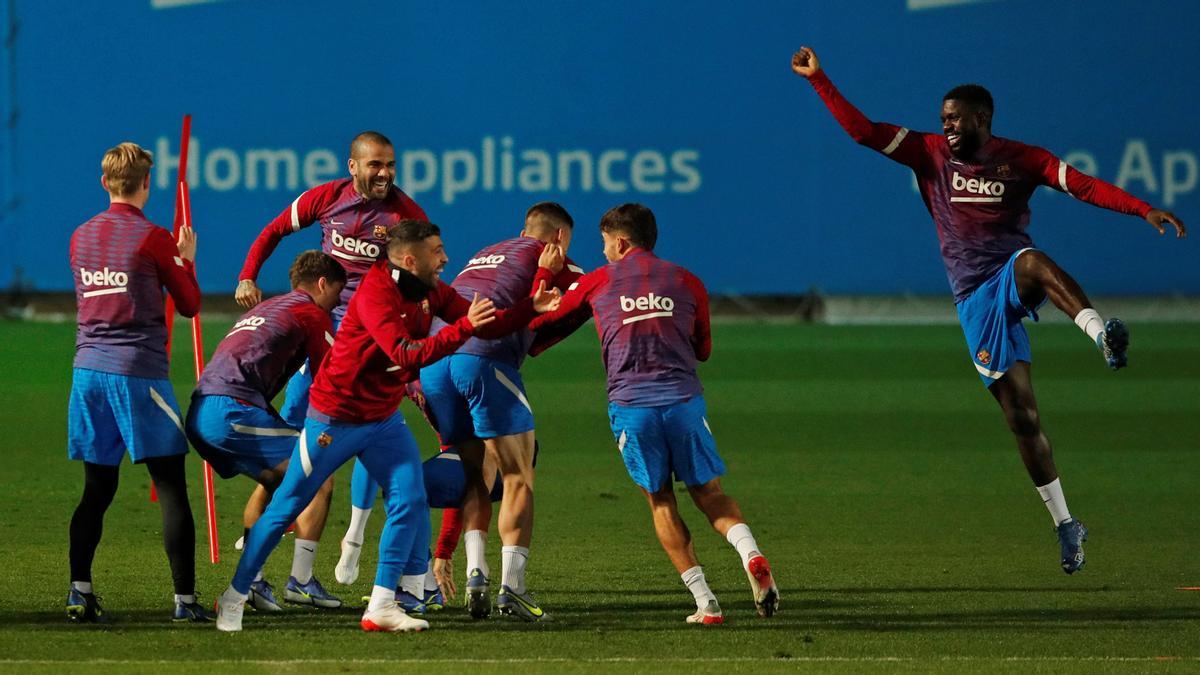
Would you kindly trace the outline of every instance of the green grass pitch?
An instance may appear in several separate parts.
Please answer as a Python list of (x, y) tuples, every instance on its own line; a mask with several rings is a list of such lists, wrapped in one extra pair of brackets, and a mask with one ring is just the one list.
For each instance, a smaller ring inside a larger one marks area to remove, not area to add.
[[(1175, 589), (1200, 585), (1195, 515), (1200, 504), (1200, 329), (1195, 325), (1134, 325), (1130, 369), (1111, 374), (1078, 330), (1068, 325), (1032, 325), (1035, 387), (1072, 511), (1091, 528), (1086, 570), (1069, 578), (1061, 572), (1051, 523), (1021, 465), (995, 403), (977, 381), (957, 327), (850, 327), (717, 324), (713, 359), (702, 367), (712, 426), (729, 470), (723, 485), (739, 501), (782, 586), (782, 612), (771, 621), (757, 618), (737, 556), (680, 494), (706, 573), (727, 614), (725, 627), (685, 626), (693, 602), (653, 537), (647, 506), (624, 472), (607, 424), (602, 369), (592, 328), (527, 364), (525, 373), (542, 443), (530, 585), (557, 621), (539, 626), (501, 620), (473, 623), (460, 608), (434, 614), (430, 631), (417, 635), (364, 634), (357, 628), (360, 595), (368, 591), (376, 552), (364, 548), (362, 577), (353, 589), (334, 584), (332, 571), (348, 516), (348, 466), (338, 473), (334, 507), (318, 557), (318, 576), (351, 605), (342, 611), (289, 610), (280, 617), (246, 616), (244, 633), (224, 636), (209, 626), (174, 626), (167, 620), (171, 595), (157, 506), (149, 502), (145, 469), (126, 465), (95, 564), (97, 590), (116, 623), (109, 629), (70, 625), (65, 618), (67, 523), (80, 494), (82, 469), (65, 456), (66, 407), (75, 328), (69, 324), (0, 322), (0, 413), (5, 465), (0, 502), (0, 669), (58, 672), (83, 659), (102, 671), (230, 668), (253, 670), (374, 670), (391, 666), (439, 671), (778, 671), (804, 667), (843, 671), (1115, 671), (1200, 667), (1200, 593)], [(193, 453), (191, 494), (198, 532), (198, 588), (208, 603), (228, 583), (238, 554), (232, 549), (249, 480), (217, 481), (222, 558), (218, 566), (207, 564), (199, 461)], [(179, 344), (173, 369), (178, 397), (186, 406), (192, 380), (186, 344)], [(267, 576), (280, 588), (291, 564), (290, 536), (268, 563)], [(423, 448), (435, 452), (432, 435), (411, 408), (405, 409)], [(204, 326), (211, 350), (230, 323), (211, 320)], [(492, 534), (491, 567), (499, 570), (499, 546)], [(376, 513), (367, 534), (375, 541), (382, 518)]]

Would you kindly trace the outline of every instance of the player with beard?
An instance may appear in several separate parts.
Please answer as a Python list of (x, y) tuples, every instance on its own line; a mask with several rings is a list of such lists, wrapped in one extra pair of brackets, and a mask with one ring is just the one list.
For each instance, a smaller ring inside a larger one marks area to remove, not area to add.
[[(336, 259), (346, 271), (347, 281), (332, 315), (333, 325), (336, 332), (350, 299), (368, 270), (382, 255), (387, 229), (405, 219), (427, 220), (425, 213), (408, 195), (395, 186), (395, 151), (390, 139), (378, 132), (364, 131), (355, 136), (350, 145), (348, 165), (350, 177), (328, 182), (305, 191), (265, 226), (251, 246), (240, 274), (234, 299), (247, 310), (262, 301), (262, 293), (255, 281), (262, 266), (283, 238), (319, 222), (322, 232), (322, 250)], [(308, 391), (312, 381), (309, 364), (305, 364), (287, 383), (285, 401), (279, 412), (283, 420), (296, 429), (303, 427), (308, 405)], [(335, 599), (317, 585), (289, 583), (284, 596), (290, 601), (306, 604), (332, 603)], [(245, 508), (247, 513), (261, 512), (268, 499), (266, 490), (256, 489)], [(317, 542), (297, 539), (295, 543), (296, 556), (316, 555)], [(332, 484), (321, 492), (320, 498), (328, 501), (332, 494)]]
[(955, 87), (943, 97), (941, 112), (942, 134), (921, 133), (886, 123), (872, 122), (844, 98), (832, 84), (812, 49), (804, 46), (792, 56), (792, 71), (808, 80), (839, 123), (854, 140), (912, 169), (926, 206), (934, 220), (946, 269), (972, 361), (982, 380), (1001, 407), (1026, 468), (1053, 520), (1059, 538), (1062, 569), (1070, 575), (1083, 567), (1087, 530), (1068, 510), (1049, 440), (1043, 431), (1031, 381), (1029, 340), (1021, 321), (1025, 316), (1038, 321), (1037, 311), (1047, 299), (1078, 324), (1114, 371), (1127, 365), (1128, 330), (1120, 319), (1103, 320), (1077, 282), (1047, 255), (1034, 247), (1027, 230), (1031, 213), (1027, 203), (1038, 186), (1047, 186), (1094, 205), (1143, 218), (1162, 235), (1168, 222), (1182, 238), (1186, 228), (1174, 214), (1156, 208), (1110, 184), (1079, 172), (1047, 150), (991, 135), (994, 103), (988, 90), (974, 83)]
[[(438, 277), (448, 262), (437, 225), (407, 218), (388, 230), (385, 241), (386, 257), (371, 267), (349, 305), (339, 335), (322, 362), (314, 384), (307, 419), (283, 481), (266, 510), (250, 532), (233, 581), (218, 600), (217, 629), (239, 632), (251, 582), (288, 525), (314, 497), (323, 482), (344, 462), (356, 456), (384, 490), (387, 518), (381, 537), (377, 572), (371, 599), (360, 623), (364, 630), (398, 632), (425, 630), (429, 623), (408, 616), (396, 602), (395, 591), (402, 576), (424, 576), (428, 568), (429, 517), (419, 451), (398, 407), (404, 396), (406, 383), (416, 379), (419, 369), (451, 353), (474, 335), (495, 338), (527, 325), (535, 311), (548, 311), (558, 306), (557, 294), (541, 291), (508, 310), (497, 312), (490, 299), (464, 299)], [(431, 337), (428, 331), (435, 316), (449, 322), (447, 327)]]

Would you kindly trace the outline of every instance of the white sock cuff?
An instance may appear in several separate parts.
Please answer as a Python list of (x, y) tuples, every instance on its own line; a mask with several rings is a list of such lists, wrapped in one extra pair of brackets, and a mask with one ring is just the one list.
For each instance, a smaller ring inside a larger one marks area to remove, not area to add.
[(193, 594), (175, 594), (174, 599), (176, 604), (192, 604), (196, 603), (196, 596), (193, 592)]
[(71, 585), (73, 589), (81, 593), (92, 594), (94, 591), (92, 582), (78, 581), (72, 581)]
[(502, 546), (502, 553), (515, 553), (527, 558), (529, 557), (530, 548), (517, 546)]
[(689, 584), (698, 578), (703, 578), (704, 575), (702, 566), (697, 565), (684, 571), (680, 575), (685, 585)]
[(378, 585), (374, 585), (372, 589), (371, 598), (368, 605), (368, 611), (372, 611), (385, 608), (389, 603), (395, 603), (395, 589), (388, 588)]
[(730, 527), (726, 534), (726, 538), (729, 543), (736, 547), (739, 540), (744, 538), (753, 536), (750, 529), (746, 523), (739, 523), (731, 527)]
[(1093, 308), (1085, 308), (1078, 313), (1074, 318), (1074, 323), (1094, 341), (1096, 341), (1099, 335), (1103, 332), (1104, 326), (1104, 321), (1100, 314)]

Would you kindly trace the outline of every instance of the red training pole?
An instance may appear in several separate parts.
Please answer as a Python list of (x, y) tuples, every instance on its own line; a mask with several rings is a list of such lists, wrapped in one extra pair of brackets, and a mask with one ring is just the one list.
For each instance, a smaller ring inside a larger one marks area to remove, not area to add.
[[(177, 240), (181, 227), (192, 227), (189, 192), (187, 182), (187, 165), (190, 141), (191, 115), (184, 115), (181, 134), (179, 169), (173, 227), (173, 234)], [(215, 492), (211, 466), (205, 461), (203, 465), (203, 477), (205, 496), (210, 559), (212, 564), (219, 563), (219, 540), (216, 517)], [(195, 377), (198, 382), (204, 368), (204, 355), (200, 312), (192, 318), (192, 339)], [(167, 325), (167, 349), (170, 354), (173, 334), (174, 312), (174, 303), (168, 294), (166, 307)]]

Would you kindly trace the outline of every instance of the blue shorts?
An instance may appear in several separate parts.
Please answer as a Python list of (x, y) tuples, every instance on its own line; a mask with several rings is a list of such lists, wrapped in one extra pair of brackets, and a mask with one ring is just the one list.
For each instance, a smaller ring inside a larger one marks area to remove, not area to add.
[(299, 432), (268, 411), (239, 401), (229, 396), (210, 395), (193, 396), (186, 420), (186, 430), (188, 438), (197, 451), (221, 477), (226, 479), (242, 474), (257, 480), (263, 471), (273, 469), (290, 458), (296, 447)]
[(703, 396), (698, 395), (686, 401), (665, 406), (647, 407), (631, 407), (609, 404), (610, 424), (626, 467), (635, 483), (651, 493), (664, 488), (672, 476), (690, 486), (702, 485), (724, 474), (726, 469), (717, 451), (715, 441), (706, 419), (706, 408)]
[(971, 357), (984, 385), (989, 386), (1001, 377), (1018, 361), (1031, 362), (1030, 342), (1021, 320), (1027, 317), (1038, 320), (1037, 310), (1023, 305), (1018, 294), (1013, 266), (1018, 257), (1029, 248), (1015, 252), (1003, 267), (956, 306)]
[(475, 438), (484, 439), (523, 433), (534, 429), (534, 419), (518, 369), (495, 360), (468, 354), (453, 354), (421, 370), (420, 379), (427, 402), (443, 444), (450, 445)]
[[(457, 451), (450, 449), (439, 453), (423, 462), (424, 482), (430, 508), (459, 508), (462, 504), (465, 492), (466, 478), (460, 457)], [(503, 493), (503, 483), (500, 473), (497, 472), (490, 496), (492, 502), (502, 501)]]
[(188, 449), (177, 403), (170, 380), (146, 378), (75, 368), (69, 402), (68, 423), (68, 458), (101, 465), (118, 466), (127, 450), (134, 464), (152, 458), (186, 454)]

